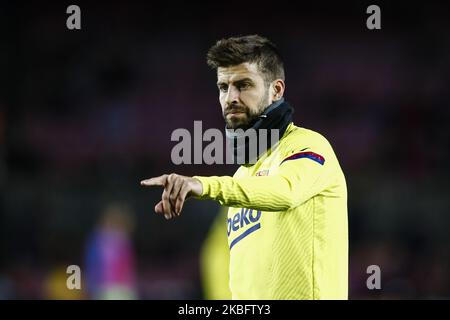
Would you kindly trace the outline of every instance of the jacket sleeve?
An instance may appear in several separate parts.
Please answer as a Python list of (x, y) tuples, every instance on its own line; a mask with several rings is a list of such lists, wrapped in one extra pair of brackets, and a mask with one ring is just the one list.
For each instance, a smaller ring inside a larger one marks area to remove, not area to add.
[(265, 211), (285, 211), (296, 207), (325, 190), (335, 179), (335, 156), (328, 143), (322, 143), (308, 149), (308, 151), (302, 151), (291, 148), (284, 160), (280, 163), (278, 172), (272, 176), (255, 176), (247, 177), (213, 176), (209, 177), (193, 176), (203, 184), (203, 194), (197, 198), (217, 200), (223, 205), (231, 207), (242, 207)]

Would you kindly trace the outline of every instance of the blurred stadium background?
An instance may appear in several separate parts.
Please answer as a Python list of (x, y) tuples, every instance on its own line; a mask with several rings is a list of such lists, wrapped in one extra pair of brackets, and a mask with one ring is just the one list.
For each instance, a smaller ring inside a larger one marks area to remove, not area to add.
[[(139, 185), (140, 179), (170, 172), (192, 175), (231, 175), (236, 168), (230, 165), (172, 165), (170, 158), (171, 147), (170, 134), (176, 128), (193, 129), (193, 120), (203, 120), (203, 128), (224, 128), (217, 97), (215, 75), (205, 64), (205, 52), (219, 37), (255, 33), (267, 36), (277, 44), (284, 57), (287, 77), (286, 98), (295, 106), (295, 123), (322, 132), (333, 144), (347, 178), (349, 197), (350, 255), (350, 299), (411, 299), (450, 298), (450, 190), (449, 179), (450, 47), (448, 9), (443, 2), (381, 4), (383, 30), (369, 31), (365, 26), (367, 2), (352, 2), (316, 5), (277, 2), (272, 4), (230, 2), (219, 4), (181, 4), (170, 1), (157, 5), (148, 2), (76, 2), (81, 7), (82, 31), (66, 30), (67, 3), (6, 1), (0, 4), (0, 182), (1, 191), (0, 240), (0, 299), (95, 298), (87, 289), (96, 285), (83, 283), (83, 291), (70, 292), (65, 289), (65, 268), (72, 264), (81, 265), (84, 282), (104, 263), (95, 261), (95, 235), (121, 225), (124, 242), (114, 243), (124, 249), (115, 276), (131, 286), (114, 297), (149, 299), (206, 299), (201, 256), (204, 241), (219, 209), (216, 203), (190, 201), (181, 219), (166, 221), (152, 212), (161, 190), (144, 190)], [(371, 291), (366, 288), (366, 267), (379, 264), (382, 274), (382, 289)], [(105, 218), (112, 209), (114, 218)]]

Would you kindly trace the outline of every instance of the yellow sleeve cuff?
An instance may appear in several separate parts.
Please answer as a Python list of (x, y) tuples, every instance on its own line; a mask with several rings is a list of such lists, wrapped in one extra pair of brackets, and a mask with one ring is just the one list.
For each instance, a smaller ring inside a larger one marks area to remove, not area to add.
[(213, 176), (209, 177), (201, 176), (194, 176), (192, 177), (198, 180), (202, 183), (202, 195), (196, 198), (203, 199), (215, 199), (219, 194), (221, 190), (221, 178), (223, 178), (224, 177)]
[(205, 198), (209, 195), (210, 191), (210, 185), (208, 182), (208, 177), (196, 176), (194, 176), (192, 177), (198, 180), (199, 180), (202, 185), (202, 193), (198, 198), (200, 199)]

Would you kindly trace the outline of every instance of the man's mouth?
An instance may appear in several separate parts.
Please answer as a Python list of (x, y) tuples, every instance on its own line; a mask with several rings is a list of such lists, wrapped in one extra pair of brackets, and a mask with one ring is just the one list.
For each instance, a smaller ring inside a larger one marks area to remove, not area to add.
[(232, 112), (228, 113), (226, 117), (227, 117), (228, 120), (232, 121), (245, 118), (246, 114), (245, 112), (241, 112), (235, 111), (237, 112)]
[(235, 109), (231, 110), (227, 112), (226, 111), (226, 116), (233, 115), (245, 114), (245, 110), (244, 110)]

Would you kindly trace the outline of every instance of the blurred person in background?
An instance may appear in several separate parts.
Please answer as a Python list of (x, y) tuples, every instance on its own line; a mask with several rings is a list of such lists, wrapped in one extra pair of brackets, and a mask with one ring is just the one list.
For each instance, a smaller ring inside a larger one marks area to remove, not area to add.
[(228, 242), (226, 234), (226, 224), (228, 208), (222, 206), (214, 220), (201, 249), (200, 262), (201, 270), (201, 276), (204, 298), (208, 300), (231, 300), (231, 293), (229, 287), (229, 251)]
[(133, 245), (131, 240), (131, 236), (134, 226), (134, 222), (132, 214), (129, 208), (124, 204), (113, 203), (106, 206), (103, 213), (100, 218), (98, 225), (88, 240), (85, 253), (86, 285), (89, 299), (137, 299), (135, 259)]

